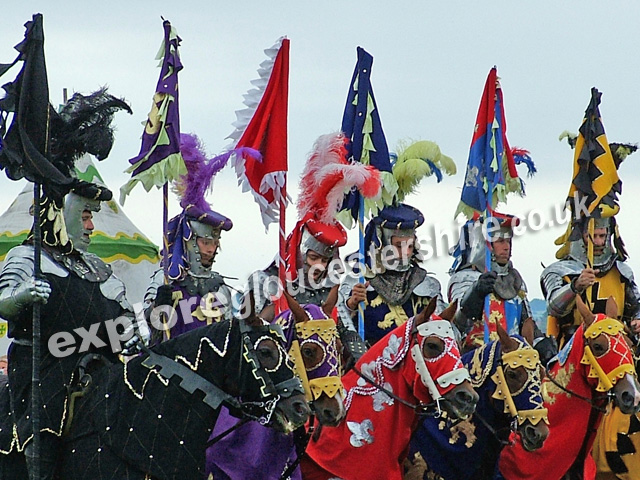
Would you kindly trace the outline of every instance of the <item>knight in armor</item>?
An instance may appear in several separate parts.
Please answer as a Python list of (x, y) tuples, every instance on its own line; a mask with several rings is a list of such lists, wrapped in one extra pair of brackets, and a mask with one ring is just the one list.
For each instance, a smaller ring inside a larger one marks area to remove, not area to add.
[[(288, 291), (298, 303), (321, 305), (326, 301), (330, 291), (337, 283), (341, 268), (339, 248), (347, 243), (347, 233), (341, 225), (324, 223), (311, 216), (296, 223), (293, 231), (286, 239), (288, 286)], [(273, 299), (278, 293), (278, 267), (275, 259), (266, 269), (253, 272), (248, 281), (247, 289), (253, 292), (256, 304), (256, 309), (265, 319), (270, 320), (273, 316)]]
[(433, 297), (437, 298), (437, 313), (445, 308), (442, 298), (440, 282), (419, 266), (420, 258), (416, 229), (425, 222), (422, 213), (414, 207), (401, 203), (386, 207), (370, 221), (365, 230), (365, 252), (366, 258), (365, 283), (359, 283), (357, 276), (352, 274), (346, 275), (340, 287), (339, 312), (345, 322), (349, 322), (350, 328), (355, 329), (358, 305), (360, 301), (365, 301), (364, 318), (365, 341), (371, 346), (396, 327), (403, 324), (410, 318), (421, 311)]
[[(624, 324), (636, 350), (640, 333), (640, 295), (632, 270), (627, 261), (628, 257), (615, 217), (618, 212), (617, 193), (621, 191), (621, 183), (617, 174), (607, 170), (608, 176), (619, 180), (605, 196), (590, 215), (572, 215), (572, 220), (565, 234), (555, 242), (562, 247), (555, 253), (558, 260), (543, 270), (540, 281), (548, 306), (548, 318), (547, 333), (556, 337), (561, 348), (571, 348), (571, 340), (580, 320), (576, 305), (576, 296), (579, 295), (595, 314), (606, 313), (605, 303), (612, 296), (618, 308), (618, 319)], [(592, 452), (598, 473), (609, 478), (640, 479), (640, 458), (637, 453), (640, 449), (640, 420), (637, 415), (623, 415), (615, 405), (610, 414), (604, 416), (597, 433)], [(608, 168), (617, 170), (626, 157), (637, 150), (637, 145), (614, 143), (608, 143), (612, 161)], [(564, 132), (560, 138), (567, 137), (571, 148), (577, 148), (576, 140), (583, 141), (578, 136)], [(593, 261), (589, 261), (589, 243), (592, 244)], [(590, 166), (588, 167), (601, 176), (601, 171)], [(589, 233), (589, 222), (593, 222), (592, 233)], [(584, 141), (582, 150), (588, 150)], [(599, 142), (598, 151), (603, 151)], [(609, 153), (605, 149), (603, 157)]]
[[(555, 242), (561, 246), (555, 255), (558, 260), (544, 269), (540, 278), (542, 290), (548, 305), (548, 319), (547, 332), (556, 337), (560, 346), (564, 345), (572, 336), (580, 322), (580, 316), (575, 307), (575, 297), (579, 294), (594, 313), (605, 313), (605, 305), (608, 298), (612, 295), (618, 306), (618, 319), (625, 323), (636, 344), (640, 330), (640, 294), (631, 268), (627, 262), (628, 255), (621, 237), (615, 217), (619, 208), (615, 202), (610, 206), (603, 201), (597, 208), (599, 214), (573, 221), (569, 226), (566, 233)], [(637, 150), (637, 145), (614, 143), (610, 143), (609, 147), (616, 170), (629, 154)], [(593, 261), (589, 266), (588, 251), (589, 238), (588, 227), (590, 218), (593, 218), (593, 233), (591, 239), (593, 246)], [(570, 147), (575, 148), (577, 135), (564, 132), (560, 138), (567, 137)], [(588, 291), (591, 296), (587, 298)]]
[[(169, 221), (166, 234), (168, 245), (167, 253), (168, 263), (167, 268), (156, 271), (144, 296), (145, 314), (155, 328), (154, 332), (162, 335), (162, 340), (166, 340), (201, 326), (232, 317), (232, 292), (222, 276), (212, 268), (220, 248), (221, 232), (230, 230), (233, 225), (230, 219), (212, 209), (204, 196), (215, 174), (222, 168), (222, 164), (214, 168), (209, 168), (216, 159), (207, 160), (199, 139), (194, 135), (181, 134), (181, 150), (188, 172), (175, 183), (174, 188), (181, 200), (182, 212)], [(164, 306), (171, 307), (169, 315), (158, 315), (163, 309), (155, 309)]]
[[(589, 268), (587, 260), (587, 249), (588, 235), (585, 221), (581, 239), (570, 242), (568, 254), (545, 268), (541, 276), (541, 285), (549, 308), (548, 331), (556, 336), (560, 345), (564, 345), (571, 337), (580, 323), (580, 317), (575, 307), (576, 295), (581, 295), (585, 301), (589, 301), (594, 313), (604, 313), (604, 306), (609, 296), (613, 296), (619, 308), (619, 319), (628, 326), (634, 335), (640, 334), (640, 295), (631, 269), (626, 261), (627, 255), (620, 237), (615, 217), (594, 219), (593, 248), (593, 266)], [(587, 290), (590, 286), (591, 298), (586, 298)]]
[[(343, 269), (338, 249), (347, 243), (347, 232), (336, 218), (336, 212), (340, 209), (345, 190), (355, 189), (366, 198), (374, 198), (380, 195), (381, 183), (379, 173), (371, 167), (347, 161), (346, 139), (342, 133), (321, 135), (316, 141), (303, 171), (300, 184), (300, 195), (297, 203), (299, 220), (286, 240), (284, 264), (288, 293), (300, 304), (323, 305), (334, 287), (338, 286)], [(257, 310), (267, 321), (273, 318), (275, 306), (272, 300), (278, 296), (279, 274), (276, 261), (264, 270), (255, 272), (250, 276), (246, 290), (253, 293)], [(362, 343), (350, 321), (338, 321), (338, 327), (342, 341), (350, 353), (358, 357), (365, 351)]]
[[(348, 171), (350, 166), (346, 164), (345, 138), (340, 134), (328, 134), (318, 138), (308, 159), (301, 178), (299, 199), (297, 205), (299, 219), (285, 241), (285, 255), (284, 259), (287, 291), (300, 304), (310, 304), (320, 305), (325, 302), (332, 288), (339, 283), (338, 278), (341, 268), (338, 248), (347, 244), (347, 230), (334, 218), (338, 205), (331, 205), (327, 197), (338, 194), (341, 199), (344, 177), (341, 183), (337, 183), (338, 178), (325, 176), (329, 169)], [(266, 269), (251, 273), (245, 290), (253, 293), (257, 312), (262, 312), (262, 316), (268, 320), (274, 318), (274, 308), (273, 299), (278, 296), (278, 287), (279, 272), (276, 258)]]
[(40, 373), (42, 405), (40, 411), (41, 439), (39, 455), (40, 459), (41, 479), (53, 479), (60, 440), (68, 414), (69, 390), (75, 382), (74, 373), (78, 363), (86, 354), (99, 353), (109, 362), (117, 362), (119, 353), (135, 352), (135, 345), (148, 335), (138, 328), (133, 311), (126, 298), (125, 286), (99, 257), (87, 251), (93, 226), (92, 215), (100, 209), (100, 202), (111, 200), (113, 194), (107, 189), (95, 184), (79, 181), (66, 197), (62, 213), (58, 211), (55, 200), (45, 196), (41, 204), (42, 231), (41, 278), (34, 278), (34, 258), (33, 231), (25, 243), (10, 250), (0, 276), (0, 315), (8, 320), (9, 336), (14, 338), (9, 350), (9, 381), (13, 420), (16, 430), (19, 451), (24, 450), (30, 472), (35, 460), (33, 451), (31, 414), (32, 305), (39, 302), (42, 306), (40, 315), (41, 345)]
[[(463, 349), (467, 351), (474, 349), (484, 344), (485, 323), (488, 327), (491, 341), (497, 337), (496, 320), (500, 321), (503, 327), (510, 335), (522, 334), (526, 327), (530, 329), (529, 335), (525, 335), (538, 351), (544, 364), (558, 352), (553, 340), (545, 336), (533, 320), (528, 298), (526, 285), (520, 274), (511, 261), (513, 233), (513, 228), (519, 224), (519, 219), (511, 215), (494, 212), (487, 222), (477, 214), (461, 228), (460, 241), (454, 252), (455, 259), (448, 286), (448, 298), (450, 302), (458, 302), (458, 309), (453, 320), (462, 337)], [(489, 271), (485, 271), (487, 245), (491, 253), (491, 266)], [(488, 297), (489, 306), (488, 318), (485, 306)], [(485, 242), (485, 231), (489, 241)]]

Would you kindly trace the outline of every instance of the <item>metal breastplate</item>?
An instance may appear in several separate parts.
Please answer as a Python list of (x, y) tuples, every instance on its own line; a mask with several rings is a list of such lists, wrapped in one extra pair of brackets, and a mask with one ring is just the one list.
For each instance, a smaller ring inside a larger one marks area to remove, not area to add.
[(64, 255), (56, 251), (48, 252), (57, 262), (63, 265), (72, 273), (79, 277), (92, 283), (101, 283), (105, 281), (112, 275), (112, 268), (95, 255), (91, 254), (76, 254)]
[(369, 280), (375, 290), (385, 301), (388, 305), (402, 305), (409, 299), (414, 289), (423, 281), (426, 276), (426, 271), (419, 267), (415, 267), (403, 272), (387, 271), (381, 275), (377, 275)]
[(312, 288), (303, 289), (294, 296), (296, 301), (301, 304), (307, 304), (322, 305), (326, 300), (332, 288), (324, 287), (319, 289), (310, 289)]
[(215, 272), (211, 272), (211, 276), (205, 277), (196, 277), (191, 275), (187, 275), (186, 278), (176, 283), (180, 286), (180, 287), (184, 287), (191, 296), (200, 295), (198, 296), (203, 296), (210, 292), (217, 292), (224, 283), (224, 278)]

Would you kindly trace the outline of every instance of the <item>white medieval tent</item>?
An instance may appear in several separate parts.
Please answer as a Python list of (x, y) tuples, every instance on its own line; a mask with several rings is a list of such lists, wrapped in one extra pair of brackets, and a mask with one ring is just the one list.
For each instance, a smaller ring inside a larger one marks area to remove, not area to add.
[[(89, 251), (96, 254), (112, 267), (115, 274), (125, 283), (127, 290), (127, 297), (132, 305), (141, 302), (152, 275), (159, 267), (160, 258), (157, 247), (133, 224), (115, 201), (112, 200), (103, 204), (100, 212), (94, 213), (93, 221), (95, 229), (91, 237)], [(9, 250), (24, 241), (32, 226), (33, 218), (29, 212), (33, 202), (33, 191), (32, 184), (28, 184), (12, 203), (5, 213), (0, 216), (0, 269)], [(105, 184), (88, 154), (76, 162), (77, 176), (82, 180)], [(6, 324), (0, 321), (0, 355), (6, 352), (9, 342), (6, 336)]]

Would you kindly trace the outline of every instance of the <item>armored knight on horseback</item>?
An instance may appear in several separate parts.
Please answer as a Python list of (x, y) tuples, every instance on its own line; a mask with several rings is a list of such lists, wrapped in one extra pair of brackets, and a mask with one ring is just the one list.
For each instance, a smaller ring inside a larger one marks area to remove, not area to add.
[[(146, 315), (164, 334), (164, 339), (169, 339), (198, 327), (226, 318), (232, 319), (231, 299), (232, 293), (223, 276), (211, 268), (219, 251), (221, 233), (232, 228), (232, 220), (212, 210), (204, 198), (204, 192), (217, 172), (223, 165), (213, 165), (214, 159), (208, 161), (196, 135), (181, 134), (180, 148), (189, 172), (176, 183), (176, 191), (181, 199), (182, 212), (168, 222), (167, 240), (168, 244), (168, 265), (166, 272), (168, 281), (165, 285), (165, 269), (160, 269), (155, 273), (144, 297)], [(155, 307), (170, 306), (172, 314), (161, 317), (152, 313)]]
[(438, 280), (418, 264), (422, 261), (416, 229), (424, 223), (424, 216), (418, 209), (402, 202), (407, 195), (413, 192), (424, 177), (435, 175), (441, 180), (443, 171), (451, 176), (456, 170), (452, 159), (442, 154), (437, 144), (427, 141), (421, 141), (401, 146), (397, 154), (392, 155), (393, 162), (392, 175), (398, 186), (393, 201), (372, 217), (365, 230), (364, 245), (365, 283), (360, 283), (356, 275), (346, 275), (341, 285), (338, 307), (344, 323), (353, 327), (359, 303), (364, 301), (364, 340), (372, 345), (394, 329), (422, 310), (432, 298), (437, 298), (436, 312), (441, 312), (445, 306), (441, 293), (441, 286)]
[[(549, 314), (547, 333), (556, 336), (560, 346), (568, 345), (581, 321), (577, 306), (577, 296), (596, 314), (605, 313), (608, 298), (613, 298), (617, 309), (616, 319), (624, 324), (625, 331), (637, 346), (637, 336), (640, 331), (640, 294), (631, 269), (626, 261), (628, 257), (614, 216), (619, 212), (618, 197), (621, 187), (618, 169), (627, 156), (637, 150), (636, 145), (608, 143), (600, 116), (599, 108), (601, 93), (592, 87), (591, 99), (578, 135), (563, 133), (560, 138), (568, 137), (569, 143), (575, 150), (573, 178), (567, 199), (567, 204), (572, 213), (566, 233), (555, 241), (561, 247), (556, 254), (557, 261), (545, 268), (540, 277), (542, 290), (547, 301)], [(638, 479), (640, 475), (637, 452), (640, 447), (640, 437), (637, 414), (625, 415), (617, 407), (603, 419), (594, 443), (593, 454), (598, 472), (598, 478), (613, 478)]]
[[(449, 302), (458, 302), (459, 308), (453, 320), (463, 336), (464, 350), (468, 351), (484, 344), (484, 323), (488, 325), (490, 331), (495, 332), (495, 321), (499, 320), (505, 330), (511, 335), (524, 334), (541, 356), (541, 360), (543, 365), (558, 352), (552, 340), (543, 334), (532, 319), (526, 285), (520, 274), (511, 261), (513, 230), (519, 223), (519, 219), (511, 215), (493, 212), (490, 222), (486, 227), (486, 234), (489, 238), (491, 257), (491, 271), (481, 273), (485, 267), (486, 243), (484, 237), (483, 221), (478, 214), (462, 227), (459, 243), (454, 252), (456, 259), (452, 268), (448, 288)], [(489, 305), (488, 318), (484, 303), (489, 295)]]
[[(33, 228), (24, 244), (13, 248), (8, 254), (0, 278), (0, 315), (9, 321), (9, 336), (13, 338), (9, 353), (9, 388), (12, 410), (10, 415), (18, 451), (25, 452), (30, 478), (37, 480), (54, 478), (62, 432), (68, 420), (69, 390), (77, 379), (74, 374), (78, 362), (88, 353), (100, 353), (107, 361), (116, 362), (122, 349), (133, 349), (145, 334), (138, 330), (133, 311), (125, 297), (124, 284), (113, 275), (111, 268), (95, 255), (87, 252), (93, 226), (92, 213), (99, 210), (101, 202), (111, 200), (112, 193), (103, 186), (84, 182), (74, 177), (74, 161), (87, 152), (101, 160), (107, 157), (113, 144), (112, 117), (120, 109), (132, 112), (125, 102), (110, 95), (103, 89), (88, 96), (75, 94), (57, 114), (49, 104), (41, 85), (32, 85), (32, 93), (48, 111), (45, 122), (36, 116), (30, 117), (31, 138), (10, 136), (20, 128), (16, 117), (5, 139), (0, 159), (10, 178), (23, 178), (42, 183), (43, 195), (36, 208), (40, 217), (42, 248), (39, 264), (41, 275), (37, 277), (35, 254), (41, 246), (35, 245)], [(41, 405), (32, 406), (32, 354), (33, 348), (32, 307), (40, 303), (40, 357), (39, 361)], [(29, 161), (40, 163), (35, 167), (24, 160), (23, 149), (33, 148), (29, 141), (42, 133), (41, 128), (48, 133), (46, 156), (30, 150)], [(39, 413), (39, 451), (34, 451), (34, 434), (31, 418), (35, 406)], [(41, 26), (41, 16), (27, 25), (28, 34)], [(23, 101), (8, 95), (17, 105)], [(42, 173), (50, 168), (51, 176)], [(30, 88), (22, 82), (21, 88)]]
[(593, 262), (590, 266), (587, 257), (587, 249), (589, 238), (586, 221), (582, 227), (582, 232), (578, 239), (565, 245), (558, 253), (561, 258), (544, 269), (541, 276), (541, 284), (549, 306), (549, 331), (556, 335), (561, 345), (570, 339), (578, 325), (576, 317), (575, 300), (577, 294), (584, 297), (588, 288), (591, 287), (591, 301), (595, 312), (599, 313), (609, 296), (613, 296), (617, 304), (623, 306), (620, 319), (637, 335), (640, 331), (640, 295), (630, 266), (626, 263), (627, 255), (614, 216), (594, 219), (593, 244)]

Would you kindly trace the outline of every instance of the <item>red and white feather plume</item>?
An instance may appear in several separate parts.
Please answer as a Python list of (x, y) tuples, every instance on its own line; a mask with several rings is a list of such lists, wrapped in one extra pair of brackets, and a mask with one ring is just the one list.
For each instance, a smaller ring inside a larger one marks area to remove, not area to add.
[(382, 183), (380, 173), (375, 167), (357, 162), (351, 163), (347, 161), (347, 151), (345, 145), (348, 139), (340, 132), (321, 136), (316, 141), (301, 177), (300, 188), (300, 194), (297, 204), (299, 218), (305, 218), (310, 212), (314, 212), (316, 220), (328, 224), (336, 223), (335, 215), (341, 208), (344, 197), (351, 189), (356, 188), (364, 198), (375, 198), (380, 196)]

